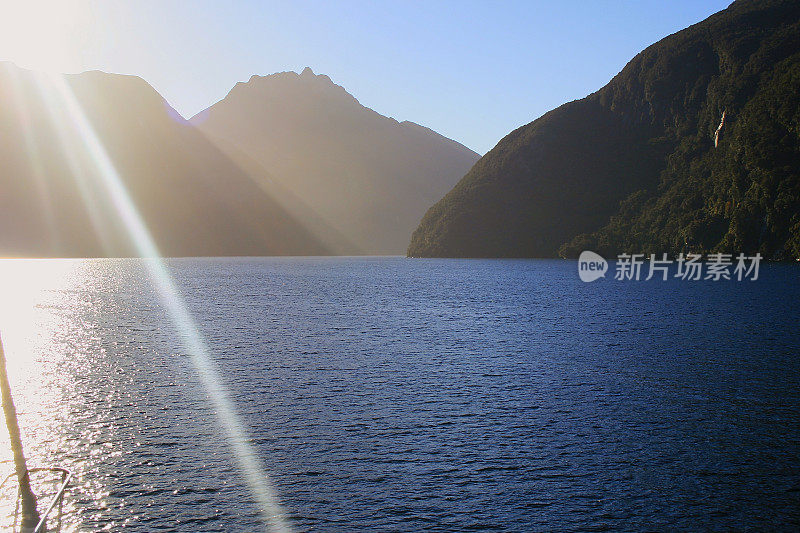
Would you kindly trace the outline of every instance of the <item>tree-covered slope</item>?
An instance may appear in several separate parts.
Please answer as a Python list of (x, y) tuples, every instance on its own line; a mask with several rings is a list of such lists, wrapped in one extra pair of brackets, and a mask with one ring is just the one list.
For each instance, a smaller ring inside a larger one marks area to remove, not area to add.
[[(582, 100), (568, 103), (508, 135), (473, 167), (454, 189), (428, 211), (412, 238), (408, 251), (410, 256), (471, 256), (524, 257), (571, 256), (587, 248), (613, 255), (622, 251), (643, 252), (715, 251), (756, 252), (775, 259), (800, 257), (800, 28), (800, 4), (792, 1), (740, 1), (702, 22), (666, 38), (641, 52), (605, 87)], [(724, 112), (726, 117), (715, 148), (714, 136)]]

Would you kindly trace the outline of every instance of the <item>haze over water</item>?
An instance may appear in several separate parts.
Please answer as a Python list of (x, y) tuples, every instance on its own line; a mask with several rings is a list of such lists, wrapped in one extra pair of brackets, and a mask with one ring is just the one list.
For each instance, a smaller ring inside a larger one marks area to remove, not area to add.
[[(756, 282), (580, 282), (575, 262), (524, 260), (286, 259), (180, 259), (167, 262), (198, 322), (294, 526), (297, 531), (400, 531), (676, 530), (800, 527), (800, 470), (796, 459), (800, 449), (799, 270), (796, 265), (764, 264)], [(258, 528), (258, 515), (194, 370), (138, 260), (0, 261), (4, 297), (0, 323), (29, 462), (33, 465), (65, 465), (78, 476), (66, 499), (70, 530), (196, 531), (251, 531)], [(7, 460), (7, 435), (3, 434), (0, 451)]]

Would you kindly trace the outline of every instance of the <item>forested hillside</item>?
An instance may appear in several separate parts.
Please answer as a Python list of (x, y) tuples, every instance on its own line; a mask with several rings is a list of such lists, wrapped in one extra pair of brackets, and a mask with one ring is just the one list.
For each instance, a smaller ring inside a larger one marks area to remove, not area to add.
[(800, 4), (796, 2), (742, 0), (702, 22), (666, 38), (641, 52), (605, 87), (582, 100), (568, 103), (508, 135), (473, 167), (452, 191), (430, 209), (414, 234), (408, 252), (412, 256), (572, 256), (587, 248), (611, 255), (622, 252), (732, 251), (762, 254), (771, 259), (800, 258)]

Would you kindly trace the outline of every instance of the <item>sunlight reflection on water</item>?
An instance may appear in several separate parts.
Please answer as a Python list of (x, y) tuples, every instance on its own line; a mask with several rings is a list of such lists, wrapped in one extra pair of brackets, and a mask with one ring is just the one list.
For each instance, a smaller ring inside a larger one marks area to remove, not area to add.
[[(414, 261), (397, 258), (362, 258), (169, 259), (166, 264), (221, 365), (222, 374), (260, 457), (266, 459), (297, 531), (602, 530), (780, 529), (799, 524), (796, 464), (800, 394), (799, 270), (793, 265), (767, 265), (758, 283), (581, 283), (572, 263), (555, 261)], [(67, 531), (255, 531), (262, 522), (216, 420), (214, 408), (140, 260), (0, 261), (0, 322), (29, 465), (64, 466), (78, 475), (66, 499)], [(0, 459), (9, 459), (7, 433), (0, 431)]]
[[(152, 482), (164, 467), (158, 448), (173, 446), (173, 442), (161, 442), (143, 451), (139, 448), (148, 440), (148, 428), (158, 435), (168, 433), (181, 445), (204, 433), (195, 430), (187, 435), (172, 427), (169, 416), (188, 408), (205, 428), (216, 428), (211, 402), (181, 346), (178, 332), (167, 316), (144, 263), (136, 260), (0, 260), (2, 303), (0, 307), (0, 327), (8, 363), (8, 368), (29, 468), (58, 466), (69, 469), (75, 476), (65, 500), (65, 531), (121, 528), (136, 520), (146, 521), (154, 498), (141, 498), (172, 491), (180, 499), (187, 481), (177, 478)], [(227, 471), (235, 464), (225, 447), (225, 438), (215, 429), (208, 430), (205, 458), (212, 458)], [(0, 437), (0, 459), (6, 473), (13, 469), (6, 431)], [(14, 499), (6, 493), (1, 502), (3, 517), (13, 513)], [(246, 522), (253, 531), (264, 527), (257, 516), (250, 516)], [(225, 474), (238, 491), (240, 480), (234, 469)], [(196, 474), (196, 465), (189, 462), (186, 469)], [(152, 416), (169, 410), (173, 411), (164, 417)], [(131, 505), (131, 495), (137, 495), (136, 505)], [(174, 524), (183, 518), (175, 512)], [(214, 513), (201, 519), (215, 520)], [(251, 505), (251, 515), (259, 510)], [(177, 367), (179, 376), (170, 374)], [(184, 393), (175, 398), (175, 390)]]
[[(81, 331), (81, 321), (72, 319), (63, 311), (69, 309), (75, 313), (72, 295), (92, 277), (85, 274), (86, 265), (80, 261), (58, 260), (0, 260), (0, 330), (7, 360), (8, 371), (19, 420), (29, 468), (60, 465), (68, 462), (63, 454), (69, 444), (62, 427), (71, 423), (66, 413), (65, 391), (69, 390), (72, 384), (64, 381), (67, 375), (59, 371), (70, 355), (66, 339), (87, 339), (86, 331)], [(0, 435), (0, 458), (4, 476), (13, 470), (8, 434), (4, 427)], [(13, 512), (14, 501), (7, 492), (15, 487), (9, 482), (0, 504), (3, 518)], [(67, 501), (65, 511), (69, 513), (73, 504)], [(82, 462), (74, 465), (82, 469), (86, 465)], [(77, 472), (79, 481), (83, 481), (82, 472)]]

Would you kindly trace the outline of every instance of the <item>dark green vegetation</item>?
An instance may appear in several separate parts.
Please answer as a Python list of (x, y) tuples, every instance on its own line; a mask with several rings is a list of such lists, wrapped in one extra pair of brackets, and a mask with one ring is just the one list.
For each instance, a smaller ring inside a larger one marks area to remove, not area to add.
[[(760, 252), (769, 259), (800, 258), (800, 3), (793, 1), (740, 1), (700, 23), (668, 37), (639, 53), (607, 86), (581, 100), (568, 103), (509, 134), (471, 169), (458, 185), (429, 210), (414, 233), (408, 251), (409, 256), (530, 257), (574, 256), (585, 248), (612, 255), (622, 252)], [(724, 111), (726, 116), (717, 148), (714, 144), (714, 135)]]

